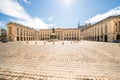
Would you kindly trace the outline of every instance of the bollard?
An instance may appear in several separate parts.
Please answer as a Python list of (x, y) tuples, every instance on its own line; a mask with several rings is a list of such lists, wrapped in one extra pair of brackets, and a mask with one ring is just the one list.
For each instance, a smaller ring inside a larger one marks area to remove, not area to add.
[(34, 43), (37, 44), (37, 42)]
[(78, 41), (75, 42), (78, 43)]
[(53, 46), (55, 44), (53, 41)]
[(64, 45), (64, 42), (62, 42), (62, 45)]
[(71, 43), (72, 45), (72, 40)]
[(75, 41), (74, 42), (75, 44)]
[(28, 40), (26, 43), (29, 44)]

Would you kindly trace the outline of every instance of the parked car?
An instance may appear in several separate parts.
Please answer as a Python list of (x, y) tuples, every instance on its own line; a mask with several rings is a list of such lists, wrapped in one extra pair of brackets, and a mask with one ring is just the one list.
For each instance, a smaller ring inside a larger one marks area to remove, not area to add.
[(120, 40), (113, 40), (112, 42), (116, 43), (120, 43)]
[(6, 38), (2, 38), (2, 43), (7, 43), (8, 42)]

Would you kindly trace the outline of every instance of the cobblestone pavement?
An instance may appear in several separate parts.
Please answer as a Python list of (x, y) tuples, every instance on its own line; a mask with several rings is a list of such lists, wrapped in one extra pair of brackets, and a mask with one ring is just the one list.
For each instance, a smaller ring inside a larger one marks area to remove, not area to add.
[(53, 43), (54, 42), (40, 41), (32, 41), (28, 42), (16, 42), (0, 43), (0, 80), (120, 80), (120, 48), (118, 43), (109, 43), (101, 42), (81, 41), (57, 41)]

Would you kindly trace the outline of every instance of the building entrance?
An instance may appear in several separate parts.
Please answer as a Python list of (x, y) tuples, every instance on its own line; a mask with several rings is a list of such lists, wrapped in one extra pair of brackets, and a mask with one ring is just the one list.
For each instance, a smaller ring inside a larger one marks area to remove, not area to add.
[(120, 40), (120, 34), (117, 35), (117, 40)]
[(108, 40), (108, 38), (106, 34), (104, 38), (106, 39), (103, 41), (107, 42)]

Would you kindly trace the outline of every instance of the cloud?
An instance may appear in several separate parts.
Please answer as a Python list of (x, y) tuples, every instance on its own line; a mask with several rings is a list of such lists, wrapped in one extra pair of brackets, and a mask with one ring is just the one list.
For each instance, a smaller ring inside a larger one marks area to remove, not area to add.
[[(39, 29), (48, 28), (47, 24), (43, 22), (40, 18), (35, 17), (31, 17), (25, 10), (24, 7), (23, 7), (15, 0), (0, 0), (0, 13), (2, 13), (13, 18), (13, 20), (11, 20), (22, 24), (26, 26), (33, 27), (31, 28)], [(28, 0), (23, 0), (26, 1)]]
[(48, 24), (48, 27), (51, 28), (63, 28), (65, 27), (54, 24)]
[(52, 16), (47, 19), (50, 21), (51, 21), (55, 18)]
[(33, 18), (29, 20), (12, 20), (11, 18), (11, 21), (22, 24), (23, 25), (30, 27), (29, 26), (32, 28), (39, 29), (47, 29), (48, 27), (48, 25), (44, 23), (41, 19), (37, 18)]
[(58, 25), (55, 24), (48, 24), (49, 27), (54, 27)]
[(117, 8), (112, 9), (107, 12), (102, 14), (98, 14), (95, 16), (91, 18), (90, 18), (84, 22), (87, 23), (95, 23), (100, 21), (110, 16), (120, 15), (120, 7), (115, 7)]
[(23, 2), (27, 3), (25, 4), (29, 4), (31, 3), (27, 0), (23, 0)]

